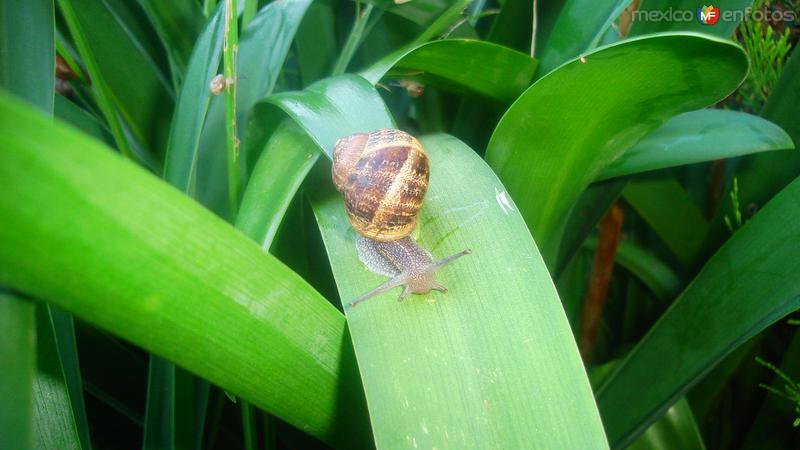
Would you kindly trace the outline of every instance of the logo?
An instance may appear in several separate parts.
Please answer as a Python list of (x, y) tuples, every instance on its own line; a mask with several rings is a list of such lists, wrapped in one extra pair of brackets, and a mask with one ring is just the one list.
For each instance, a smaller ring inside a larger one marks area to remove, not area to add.
[(697, 19), (700, 23), (708, 26), (713, 25), (718, 21), (720, 16), (720, 12), (718, 7), (714, 7), (713, 4), (708, 6), (704, 6), (701, 8), (697, 7)]

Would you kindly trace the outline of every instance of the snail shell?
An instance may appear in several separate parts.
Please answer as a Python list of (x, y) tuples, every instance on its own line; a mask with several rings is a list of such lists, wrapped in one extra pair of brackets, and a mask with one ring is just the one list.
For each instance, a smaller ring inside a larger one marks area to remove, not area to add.
[(334, 146), (332, 175), (335, 187), (343, 194), (348, 218), (354, 229), (361, 235), (380, 242), (396, 241), (410, 235), (417, 223), (417, 217), (427, 190), (429, 178), (429, 160), (419, 141), (408, 133), (393, 129), (381, 129), (372, 132), (351, 135), (338, 140)]

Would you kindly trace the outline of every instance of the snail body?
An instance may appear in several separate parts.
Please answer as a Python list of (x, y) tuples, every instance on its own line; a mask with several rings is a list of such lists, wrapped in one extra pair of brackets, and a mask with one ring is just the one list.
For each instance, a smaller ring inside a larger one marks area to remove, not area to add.
[(461, 256), (470, 253), (469, 249), (435, 262), (428, 251), (418, 246), (410, 235), (417, 225), (417, 217), (427, 190), (430, 170), (428, 157), (418, 140), (403, 131), (391, 129), (382, 129), (368, 133), (358, 133), (339, 139), (334, 146), (332, 175), (334, 184), (343, 195), (348, 219), (358, 235), (356, 243), (361, 261), (374, 272), (392, 277), (387, 282), (350, 303), (351, 307), (378, 294), (398, 286), (405, 286), (399, 300), (403, 300), (409, 293), (422, 294), (435, 290), (446, 292), (446, 288), (437, 282), (434, 275), (435, 270)]

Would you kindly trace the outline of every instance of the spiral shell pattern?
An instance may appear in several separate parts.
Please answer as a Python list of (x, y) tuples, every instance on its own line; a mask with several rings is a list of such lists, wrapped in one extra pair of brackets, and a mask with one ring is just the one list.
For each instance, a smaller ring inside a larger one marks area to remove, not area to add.
[(416, 226), (418, 214), (428, 187), (429, 175), (429, 160), (419, 141), (408, 133), (393, 129), (382, 129), (369, 133), (354, 134), (338, 140), (333, 150), (333, 179), (337, 189), (343, 193), (347, 215), (353, 228), (361, 235), (381, 242), (394, 241), (409, 235)]

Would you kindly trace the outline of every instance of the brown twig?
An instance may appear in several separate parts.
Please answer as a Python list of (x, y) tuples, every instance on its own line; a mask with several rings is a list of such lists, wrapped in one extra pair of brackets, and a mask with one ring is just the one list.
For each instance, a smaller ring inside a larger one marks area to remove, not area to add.
[(598, 242), (592, 265), (588, 289), (586, 294), (582, 313), (579, 343), (580, 352), (584, 363), (588, 363), (597, 334), (599, 324), (602, 314), (614, 268), (614, 260), (620, 236), (624, 215), (622, 208), (615, 202), (601, 221), (598, 236)]

